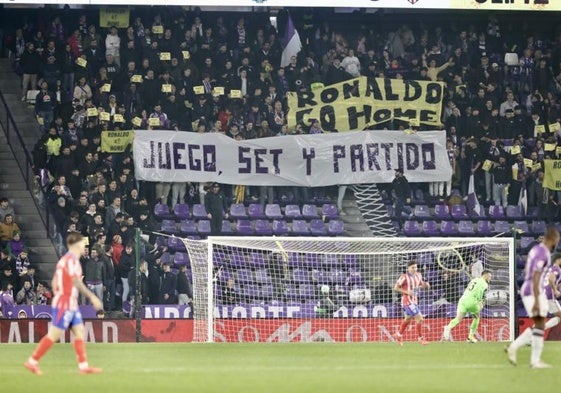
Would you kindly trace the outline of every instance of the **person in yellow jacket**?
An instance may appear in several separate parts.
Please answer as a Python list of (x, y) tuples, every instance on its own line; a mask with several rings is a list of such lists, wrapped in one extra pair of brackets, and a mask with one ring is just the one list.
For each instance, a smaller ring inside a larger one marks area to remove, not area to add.
[(51, 127), (48, 132), (48, 136), (45, 142), (45, 145), (47, 149), (47, 155), (49, 158), (53, 156), (59, 156), (61, 150), (62, 142), (62, 138), (59, 136), (55, 127)]
[(12, 215), (11, 214), (7, 214), (4, 219), (4, 220), (5, 221), (0, 224), (0, 241), (5, 242), (3, 243), (7, 242), (12, 239), (12, 238), (14, 231), (18, 231), (19, 233), (20, 229), (19, 226), (15, 223)]

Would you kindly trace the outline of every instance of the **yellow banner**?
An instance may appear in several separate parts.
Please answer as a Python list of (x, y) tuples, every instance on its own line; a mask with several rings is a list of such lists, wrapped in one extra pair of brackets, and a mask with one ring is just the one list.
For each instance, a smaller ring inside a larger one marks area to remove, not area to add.
[(130, 12), (128, 8), (104, 7), (100, 7), (100, 26), (106, 28), (114, 26), (118, 28), (125, 28), (129, 26)]
[(341, 132), (359, 130), (395, 119), (406, 121), (417, 120), (420, 124), (436, 126), (440, 124), (444, 84), (440, 82), (434, 82), (377, 78), (360, 77), (304, 93), (288, 92), (288, 104), (289, 108), (288, 119), (289, 128), (293, 128), (299, 123), (310, 125), (312, 119), (318, 119), (323, 130), (330, 131), (337, 130)]
[(561, 10), (561, 3), (557, 0), (449, 0), (450, 8), (477, 10), (492, 10), (507, 11), (511, 10), (526, 11), (557, 11)]
[(103, 131), (101, 137), (101, 151), (109, 153), (117, 153), (125, 151), (126, 147), (133, 142), (134, 136), (134, 131)]
[(561, 160), (544, 160), (544, 174), (543, 187), (558, 191), (561, 190)]

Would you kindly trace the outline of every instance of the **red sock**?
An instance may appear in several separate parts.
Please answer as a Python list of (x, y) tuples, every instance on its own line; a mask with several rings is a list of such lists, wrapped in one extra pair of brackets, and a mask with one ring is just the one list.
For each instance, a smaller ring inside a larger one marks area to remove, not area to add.
[(36, 349), (32, 355), (32, 359), (39, 361), (51, 347), (54, 343), (48, 336), (44, 336), (40, 341)]
[(75, 352), (79, 363), (83, 363), (87, 362), (86, 351), (84, 341), (81, 339), (75, 339), (73, 343)]
[(404, 320), (400, 326), (399, 330), (398, 330), (400, 335), (402, 335), (410, 323), (410, 320)]
[(416, 330), (419, 338), (423, 338), (422, 329), (422, 322), (417, 322), (416, 325)]

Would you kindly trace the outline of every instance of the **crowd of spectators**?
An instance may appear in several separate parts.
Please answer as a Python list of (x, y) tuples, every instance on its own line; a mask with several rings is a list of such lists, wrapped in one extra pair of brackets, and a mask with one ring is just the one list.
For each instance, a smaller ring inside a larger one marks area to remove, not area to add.
[[(517, 204), (521, 189), (528, 189), (528, 206), (538, 208), (542, 218), (558, 219), (561, 193), (543, 187), (543, 159), (559, 156), (558, 150), (549, 148), (561, 140), (561, 130), (554, 126), (561, 121), (561, 35), (559, 29), (531, 23), (519, 24), (520, 16), (480, 14), (449, 26), (448, 18), (405, 24), (399, 14), (360, 23), (348, 23), (355, 17), (304, 10), (292, 13), (304, 47), (285, 67), (279, 67), (286, 15), (282, 10), (277, 19), (278, 29), (272, 25), (268, 13), (206, 13), (173, 8), (154, 8), (152, 13), (131, 11), (130, 25), (123, 29), (99, 27), (96, 14), (75, 10), (23, 20), (5, 37), (15, 72), (22, 76), (22, 101), (26, 101), (28, 90), (39, 90), (34, 107), (43, 134), (33, 150), (35, 172), (47, 190), (46, 202), (51, 206), (62, 240), (67, 232), (78, 231), (89, 237), (91, 254), (84, 259), (85, 282), (105, 296), (107, 311), (115, 307), (115, 285), (122, 301), (128, 298), (130, 273), (134, 265), (129, 259), (135, 227), (151, 230), (158, 228), (152, 215), (154, 205), (204, 201), (205, 185), (182, 183), (150, 183), (135, 180), (131, 151), (115, 154), (100, 153), (101, 131), (139, 129), (224, 134), (236, 140), (323, 132), (319, 120), (288, 129), (286, 93), (290, 91), (309, 91), (313, 83), (332, 84), (360, 76), (440, 81), (446, 82), (441, 130), (447, 134), (448, 154), (455, 176), (448, 182), (412, 185), (437, 201), (449, 197), (454, 187), (465, 197), (471, 173), (475, 175), (478, 195), (488, 204)], [(159, 289), (174, 284), (166, 281), (166, 268), (158, 261), (165, 248), (146, 246), (146, 296), (149, 302), (170, 301)], [(291, 191), (301, 201), (306, 200), (308, 191), (266, 187), (247, 188), (247, 196), (271, 203)], [(408, 124), (395, 120), (375, 126), (377, 130), (406, 128)], [(102, 111), (109, 114), (109, 120), (100, 120)], [(241, 98), (231, 93), (240, 90)]]

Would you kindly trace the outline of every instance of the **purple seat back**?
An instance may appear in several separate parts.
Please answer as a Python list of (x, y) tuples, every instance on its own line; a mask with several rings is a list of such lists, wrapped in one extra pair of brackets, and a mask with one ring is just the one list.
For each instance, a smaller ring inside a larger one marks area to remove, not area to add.
[(265, 214), (268, 219), (282, 219), (283, 217), (281, 210), (280, 205), (276, 204), (267, 204), (265, 208)]
[(307, 219), (314, 219), (319, 217), (316, 206), (312, 204), (304, 204), (303, 207), (302, 212), (302, 216)]
[(190, 220), (182, 220), (180, 224), (180, 232), (186, 235), (190, 235), (197, 234), (197, 229), (194, 221)]
[(341, 266), (341, 263), (339, 259), (339, 256), (335, 254), (324, 254), (321, 256), (322, 266), (325, 268), (330, 269), (328, 268), (333, 268)]
[(494, 228), (494, 232), (497, 233), (507, 233), (511, 231), (511, 226), (507, 221), (499, 220), (497, 221), (495, 221)]
[(174, 214), (176, 218), (181, 220), (190, 218), (191, 213), (190, 215), (189, 206), (186, 204), (176, 204), (174, 207)]
[(520, 206), (516, 205), (508, 205), (506, 209), (506, 217), (512, 219), (518, 219), (522, 217), (523, 217), (522, 210)]
[(245, 219), (241, 219), (236, 221), (236, 230), (238, 235), (242, 235), (242, 236), (246, 235), (251, 235), (253, 234), (253, 230), (251, 226), (251, 222)]
[(329, 272), (324, 270), (314, 270), (312, 273), (312, 277), (314, 282), (318, 284), (330, 284), (331, 282), (331, 276)]
[(292, 275), (293, 281), (296, 283), (309, 283), (310, 281), (310, 275), (308, 270), (299, 268), (297, 268), (293, 270)]
[(543, 235), (545, 232), (547, 228), (545, 221), (539, 220), (533, 220), (531, 226), (531, 230), (536, 236), (539, 235)]
[(489, 208), (489, 216), (493, 219), (501, 219), (505, 217), (504, 210), (502, 206), (498, 205), (491, 205)]
[(231, 253), (230, 256), (229, 263), (231, 267), (238, 269), (247, 267), (247, 263), (244, 255), (239, 253)]
[[(450, 218), (450, 211), (448, 205), (442, 204), (436, 204), (434, 208), (434, 213), (435, 217), (441, 219), (445, 219)], [(454, 205), (457, 206), (462, 206), (460, 205)]]
[(421, 228), (419, 224), (419, 222), (415, 221), (408, 220), (404, 222), (403, 230), (406, 236), (416, 236), (421, 234)]
[(518, 243), (521, 249), (523, 250), (527, 250), (530, 246), (536, 240), (532, 237), (524, 236), (522, 236), (519, 243)]
[(436, 221), (432, 220), (427, 220), (429, 221), (424, 221), (422, 224), (422, 230), (425, 235), (432, 236), (438, 236), (440, 233)]
[(265, 300), (267, 300), (273, 298), (274, 294), (274, 290), (272, 285), (270, 284), (264, 284), (266, 285), (262, 285), (260, 289), (260, 297)]
[(174, 264), (177, 266), (181, 266), (188, 265), (189, 263), (189, 258), (187, 253), (180, 252), (176, 252), (174, 255)]
[(530, 232), (529, 226), (527, 221), (514, 221), (513, 225), (516, 230), (523, 233), (527, 233), (526, 234)]
[(441, 224), (441, 231), (442, 235), (447, 236), (452, 236), (457, 234), (458, 233), (456, 225), (453, 221), (442, 221)]
[(257, 269), (254, 274), (256, 282), (262, 284), (270, 284), (271, 282), (271, 278), (267, 270), (268, 269)]
[(193, 218), (198, 219), (204, 219), (208, 218), (207, 215), (206, 209), (205, 209), (204, 205), (200, 204), (196, 204), (194, 205), (193, 206)]
[(242, 204), (232, 204), (230, 208), (230, 216), (234, 219), (244, 219), (248, 217), (245, 210), (245, 206)]
[(493, 232), (493, 227), (491, 221), (487, 220), (478, 220), (477, 223), (477, 233), (481, 235), (491, 235)]
[(183, 242), (180, 238), (174, 237), (170, 237), (168, 241), (168, 245), (169, 249), (175, 251), (186, 252), (186, 250), (185, 246)]
[(222, 223), (221, 233), (224, 234), (233, 234), (233, 231), (231, 223), (229, 220), (223, 220)]
[(344, 224), (342, 220), (330, 220), (328, 224), (328, 233), (331, 235), (339, 236), (344, 234)]
[(339, 213), (336, 205), (332, 203), (322, 204), (322, 216), (331, 220), (331, 219), (335, 219), (339, 217)]
[(320, 255), (318, 254), (313, 254), (309, 253), (311, 254), (306, 254), (305, 259), (305, 266), (308, 268), (315, 269), (313, 268), (317, 269), (321, 268), (321, 262)]
[(157, 203), (154, 208), (154, 214), (156, 218), (161, 219), (168, 218), (171, 216), (169, 208), (166, 204)]
[(285, 217), (288, 219), (300, 219), (302, 216), (300, 209), (301, 208), (297, 205), (289, 204), (291, 205), (286, 205), (285, 210)]
[(272, 235), (273, 231), (271, 225), (269, 221), (264, 219), (259, 219), (255, 221), (255, 231), (256, 235), (266, 236), (267, 235)]
[(243, 296), (248, 300), (254, 300), (259, 298), (260, 296), (260, 288), (257, 286), (253, 284), (245, 284), (243, 288)]
[(178, 232), (175, 221), (174, 220), (170, 220), (164, 219), (161, 224), (161, 231), (165, 233), (171, 233), (173, 234), (178, 233)]
[(451, 210), (451, 214), (454, 219), (464, 219), (468, 217), (466, 209), (466, 206), (462, 204), (455, 204), (457, 205), (452, 205)]
[(292, 225), (292, 233), (295, 235), (307, 235), (309, 234), (309, 230), (306, 221), (302, 220), (293, 220)]
[(430, 213), (429, 209), (427, 205), (416, 205), (414, 209), (414, 216), (417, 218), (426, 218), (430, 217)]
[(302, 299), (312, 299), (315, 297), (315, 293), (314, 289), (315, 289), (314, 285), (310, 284), (302, 284), (300, 285), (299, 286), (299, 297)]
[(475, 233), (472, 221), (467, 220), (463, 220), (458, 222), (458, 233), (464, 235), (471, 235), (475, 234)]
[(169, 252), (165, 252), (161, 255), (160, 259), (162, 263), (167, 263), (171, 262), (171, 256)]
[(254, 282), (253, 275), (252, 271), (249, 269), (238, 269), (236, 272), (236, 282), (239, 284), (252, 283)]
[(274, 235), (285, 235), (289, 234), (289, 228), (286, 222), (287, 221), (280, 219), (282, 220), (274, 220), (272, 226)]
[(263, 254), (259, 252), (254, 252), (250, 254), (249, 262), (253, 268), (263, 268), (267, 265), (266, 264)]
[(319, 219), (312, 219), (310, 223), (310, 231), (313, 236), (322, 236), (327, 234), (327, 231), (324, 223), (323, 220)]
[(261, 204), (250, 204), (248, 208), (248, 214), (251, 219), (261, 219), (266, 218), (266, 216), (264, 212), (263, 207)]
[(288, 259), (287, 264), (289, 268), (297, 268), (303, 266), (302, 257), (300, 254), (292, 252), (288, 253)]
[(197, 226), (197, 230), (200, 235), (207, 236), (211, 234), (211, 228), (210, 221), (208, 220), (199, 220)]

